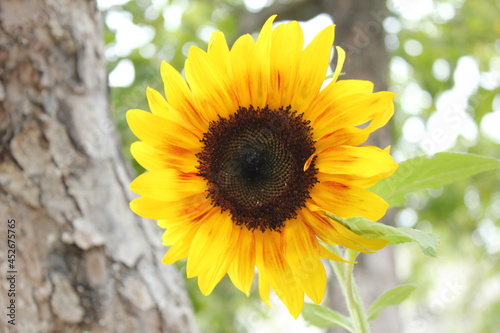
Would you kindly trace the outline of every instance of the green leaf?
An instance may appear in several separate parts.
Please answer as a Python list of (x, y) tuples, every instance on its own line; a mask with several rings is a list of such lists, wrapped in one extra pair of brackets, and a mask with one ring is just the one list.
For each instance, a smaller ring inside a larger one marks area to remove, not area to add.
[(500, 167), (500, 161), (493, 158), (469, 154), (443, 152), (435, 154), (432, 158), (423, 156), (412, 158), (400, 163), (398, 170), (390, 177), (382, 180), (375, 185), (370, 190), (382, 197), (392, 206), (396, 206), (404, 204), (405, 200), (405, 195), (409, 193), (430, 188), (438, 188), (449, 183), (472, 176), (481, 172), (493, 169)]
[(386, 292), (379, 297), (375, 301), (371, 306), (368, 311), (368, 320), (371, 321), (376, 319), (379, 315), (380, 311), (390, 306), (397, 305), (401, 303), (415, 290), (415, 286), (411, 285), (400, 285)]
[(424, 232), (420, 230), (411, 228), (397, 228), (382, 223), (376, 222), (360, 217), (353, 217), (345, 220), (331, 214), (326, 215), (351, 229), (355, 233), (369, 239), (376, 238), (385, 239), (391, 244), (396, 244), (408, 242), (416, 242), (421, 248), (424, 254), (434, 257), (437, 256), (436, 248), (440, 241), (439, 236), (435, 234)]
[(325, 307), (321, 305), (306, 303), (303, 309), (302, 314), (305, 320), (310, 324), (314, 326), (322, 328), (326, 328), (340, 326), (352, 332), (353, 328), (351, 322), (349, 318), (331, 309)]

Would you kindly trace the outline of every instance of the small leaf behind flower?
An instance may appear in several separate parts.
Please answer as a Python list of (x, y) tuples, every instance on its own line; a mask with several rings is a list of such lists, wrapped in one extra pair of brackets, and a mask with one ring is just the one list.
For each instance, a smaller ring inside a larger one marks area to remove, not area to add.
[(437, 256), (436, 248), (440, 241), (439, 236), (435, 234), (424, 232), (420, 230), (411, 228), (398, 228), (369, 220), (362, 217), (353, 217), (345, 220), (331, 214), (326, 215), (351, 229), (355, 233), (369, 239), (376, 238), (385, 239), (391, 244), (396, 244), (408, 242), (416, 242), (421, 248), (424, 254), (434, 257)]
[(400, 163), (397, 171), (391, 176), (380, 181), (369, 190), (384, 198), (388, 202), (390, 206), (398, 206), (404, 204), (406, 194), (420, 190), (432, 188), (438, 188), (449, 183), (472, 176), (481, 172), (494, 169), (500, 167), (500, 161), (493, 158), (470, 154), (444, 152), (435, 154), (432, 158), (421, 156), (409, 159)]
[(314, 326), (322, 328), (326, 328), (339, 326), (344, 328), (352, 332), (353, 328), (351, 322), (349, 318), (333, 310), (323, 306), (309, 303), (305, 303), (303, 309), (302, 314), (306, 322)]
[(397, 305), (401, 303), (415, 290), (415, 286), (411, 285), (401, 285), (391, 289), (383, 294), (378, 298), (375, 301), (370, 307), (368, 311), (368, 320), (371, 321), (376, 319), (381, 311), (386, 308), (390, 306)]

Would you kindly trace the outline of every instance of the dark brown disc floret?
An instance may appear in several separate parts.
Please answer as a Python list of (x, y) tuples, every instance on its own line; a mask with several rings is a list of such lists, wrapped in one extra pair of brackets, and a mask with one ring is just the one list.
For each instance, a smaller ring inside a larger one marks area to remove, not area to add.
[(287, 220), (295, 218), (300, 208), (305, 206), (305, 202), (310, 197), (309, 192), (317, 181), (316, 175), (317, 171), (313, 160), (308, 169), (304, 172), (304, 164), (315, 152), (314, 142), (312, 138), (312, 129), (308, 121), (303, 119), (303, 114), (298, 114), (289, 107), (276, 109), (262, 108), (250, 108), (240, 107), (237, 112), (227, 118), (222, 118), (210, 123), (208, 130), (201, 141), (204, 145), (201, 152), (197, 154), (199, 174), (208, 182), (208, 195), (213, 205), (229, 212), (234, 223), (246, 227), (250, 230), (258, 229), (279, 231)]

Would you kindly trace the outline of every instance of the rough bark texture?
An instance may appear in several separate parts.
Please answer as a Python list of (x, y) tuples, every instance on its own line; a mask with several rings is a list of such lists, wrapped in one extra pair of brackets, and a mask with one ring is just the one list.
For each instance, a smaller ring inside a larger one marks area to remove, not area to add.
[[(0, 264), (2, 280), (0, 284), (0, 332), (194, 332), (193, 315), (180, 275), (174, 268), (160, 263), (164, 250), (159, 243), (158, 230), (154, 222), (143, 220), (131, 213), (127, 205), (131, 195), (127, 189), (131, 176), (119, 152), (119, 144), (109, 110), (108, 92), (103, 48), (101, 19), (94, 0), (2, 0), (0, 10)], [(15, 271), (15, 298), (16, 311), (15, 326), (7, 324), (6, 308), (12, 297), (8, 296), (9, 284), (4, 277), (10, 269)], [(7, 222), (10, 218), (15, 220), (15, 267), (9, 267), (7, 260)]]

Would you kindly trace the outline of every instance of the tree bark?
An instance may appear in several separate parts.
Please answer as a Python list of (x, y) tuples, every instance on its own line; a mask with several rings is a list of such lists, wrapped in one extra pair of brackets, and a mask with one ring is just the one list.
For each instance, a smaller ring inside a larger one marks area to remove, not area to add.
[[(109, 97), (103, 48), (101, 19), (94, 0), (2, 0), (0, 10), (0, 265), (2, 279), (0, 285), (0, 332), (194, 332), (193, 313), (180, 275), (174, 268), (160, 263), (164, 250), (160, 243), (159, 231), (154, 222), (144, 220), (133, 214), (127, 206), (131, 196), (128, 187), (132, 174), (119, 152), (120, 143), (109, 111)], [(15, 301), (15, 326), (8, 322), (9, 305)], [(15, 260), (7, 260), (8, 247), (15, 250)], [(8, 243), (7, 236), (12, 234), (16, 237)], [(14, 276), (13, 281), (6, 281), (6, 276)]]

